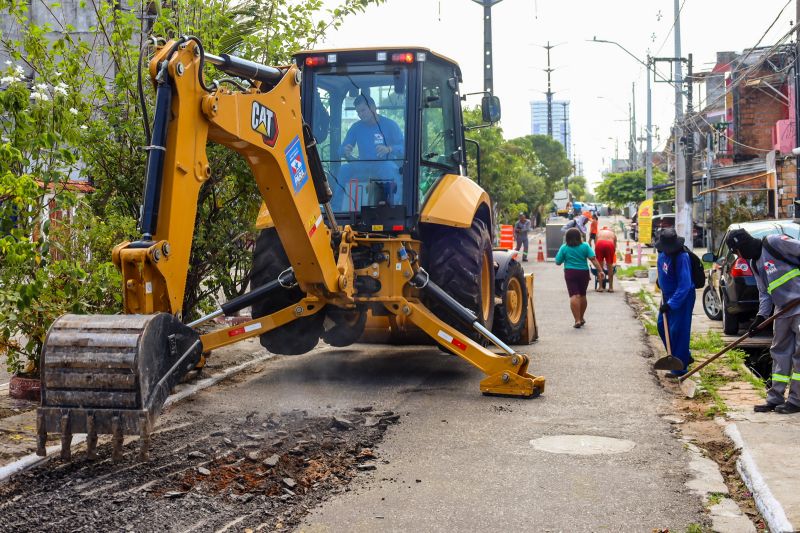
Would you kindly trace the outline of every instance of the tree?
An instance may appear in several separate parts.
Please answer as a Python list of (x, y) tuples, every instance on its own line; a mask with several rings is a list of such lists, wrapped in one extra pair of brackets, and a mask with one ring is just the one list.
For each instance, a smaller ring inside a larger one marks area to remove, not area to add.
[(581, 176), (573, 176), (569, 178), (568, 184), (568, 188), (572, 195), (574, 199), (581, 201), (586, 201), (586, 181), (585, 177)]
[(564, 178), (568, 177), (573, 171), (572, 165), (563, 146), (557, 141), (546, 135), (528, 135), (514, 140), (511, 142), (527, 145), (536, 155), (542, 166), (542, 174), (547, 187), (546, 196), (552, 198), (553, 191), (563, 189)]
[[(509, 222), (515, 220), (519, 212), (534, 213), (550, 202), (543, 174), (543, 168), (530, 143), (515, 139), (506, 142), (502, 136), (502, 129), (498, 127), (486, 127), (469, 131), (467, 136), (481, 144), (481, 185), (489, 194), (495, 206), (495, 216), (498, 221)], [(466, 109), (464, 113), (466, 126), (481, 125), (481, 114), (479, 109)], [(468, 175), (477, 177), (474, 158), (469, 158)]]
[[(633, 171), (607, 174), (602, 182), (596, 188), (597, 199), (619, 208), (630, 203), (640, 203), (645, 200), (646, 196), (645, 190), (646, 184), (645, 169), (640, 169)], [(653, 185), (662, 185), (669, 181), (666, 174), (654, 168), (653, 175)], [(657, 192), (654, 196), (656, 201), (674, 199), (674, 188), (667, 191)]]

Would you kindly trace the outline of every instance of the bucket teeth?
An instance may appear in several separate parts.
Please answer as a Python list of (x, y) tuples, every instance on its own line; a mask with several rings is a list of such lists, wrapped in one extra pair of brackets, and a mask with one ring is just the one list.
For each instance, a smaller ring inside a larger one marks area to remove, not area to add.
[(112, 461), (118, 461), (122, 459), (122, 448), (124, 439), (121, 425), (119, 417), (113, 417), (111, 423), (112, 431), (111, 429), (112, 437)]
[(146, 460), (150, 444), (151, 428), (171, 390), (201, 358), (202, 346), (198, 333), (167, 313), (150, 315), (65, 315), (55, 321), (48, 332), (41, 358), (42, 378), (42, 402), (37, 414), (37, 454), (45, 454), (47, 433), (61, 433), (62, 459), (71, 459), (70, 446), (73, 434), (87, 433), (87, 459), (96, 459), (98, 434), (111, 434), (113, 460), (122, 459), (124, 435), (136, 435), (142, 440), (139, 458)]
[(149, 459), (150, 437), (150, 430), (148, 421), (146, 415), (140, 415), (140, 443), (139, 460), (146, 463)]
[(96, 450), (97, 440), (97, 434), (96, 432), (94, 414), (87, 415), (87, 459), (92, 460), (96, 460), (97, 458)]
[(71, 460), (71, 455), (72, 433), (70, 423), (70, 417), (69, 412), (61, 416), (61, 459), (65, 461)]
[(37, 414), (37, 455), (42, 457), (46, 457), (46, 446), (47, 434), (45, 424), (45, 417), (43, 413), (39, 412)]

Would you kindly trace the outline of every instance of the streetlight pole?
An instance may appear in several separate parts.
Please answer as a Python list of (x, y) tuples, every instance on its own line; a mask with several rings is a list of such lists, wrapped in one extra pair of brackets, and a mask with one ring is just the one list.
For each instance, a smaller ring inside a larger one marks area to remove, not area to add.
[[(647, 142), (646, 165), (646, 199), (653, 199), (653, 167), (652, 144), (652, 133), (653, 129), (652, 120), (652, 100), (651, 81), (650, 77), (652, 60), (648, 53), (647, 62), (644, 62), (618, 42), (614, 41), (598, 39), (595, 37), (590, 42), (613, 44), (622, 50), (636, 61), (644, 66), (647, 72), (647, 87), (646, 91), (647, 101), (647, 130), (646, 134)], [(657, 75), (654, 68), (653, 70), (654, 75)]]
[(674, 142), (675, 164), (675, 187), (676, 231), (679, 236), (684, 237), (686, 246), (692, 249), (692, 234), (691, 209), (686, 192), (686, 179), (692, 180), (691, 176), (687, 176), (686, 157), (681, 142), (684, 136), (683, 127), (683, 82), (681, 54), (680, 19), (680, 9), (679, 0), (674, 0), (675, 22), (674, 27), (674, 52), (675, 98), (675, 122), (673, 138)]
[(652, 142), (652, 116), (650, 67), (651, 63), (651, 59), (648, 53), (646, 66), (647, 72), (647, 87), (646, 91), (647, 95), (647, 129), (646, 140), (647, 144), (646, 149), (646, 159), (645, 163), (646, 169), (646, 199), (650, 201), (653, 197), (653, 165)]
[(503, 0), (472, 0), (484, 7), (484, 91), (490, 95), (493, 95), (493, 71), (492, 48), (492, 29), (491, 10), (492, 6)]

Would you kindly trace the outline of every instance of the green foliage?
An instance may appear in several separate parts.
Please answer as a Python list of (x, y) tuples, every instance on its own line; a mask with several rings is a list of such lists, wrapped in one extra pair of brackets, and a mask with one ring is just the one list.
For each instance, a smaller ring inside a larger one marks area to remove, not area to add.
[(616, 274), (619, 278), (634, 277), (634, 272), (639, 271), (646, 271), (650, 267), (644, 266), (631, 265), (633, 266), (622, 267), (617, 269)]
[[(507, 141), (503, 139), (501, 127), (486, 127), (468, 132), (468, 137), (480, 143), (481, 147), (481, 185), (489, 194), (495, 205), (496, 221), (503, 223), (514, 223), (519, 212), (533, 213), (542, 212), (550, 205), (552, 198), (552, 191), (547, 182), (546, 171), (531, 141), (532, 136), (518, 138)], [(482, 124), (480, 109), (468, 109), (464, 111), (465, 125), (472, 126)], [(469, 176), (477, 176), (474, 158), (470, 158), (468, 172)]]
[(572, 194), (573, 198), (579, 201), (586, 201), (587, 194), (586, 189), (587, 185), (586, 178), (582, 176), (573, 176), (568, 179), (568, 189)]
[[(645, 169), (620, 173), (611, 173), (604, 176), (604, 180), (597, 186), (595, 191), (597, 198), (601, 201), (617, 207), (622, 207), (629, 203), (640, 203), (645, 200), (646, 196), (645, 188), (646, 184)], [(653, 185), (660, 185), (669, 182), (668, 175), (654, 168), (653, 175)], [(674, 190), (656, 192), (654, 196), (655, 201), (668, 200), (674, 197)]]
[(551, 197), (555, 190), (563, 189), (564, 178), (566, 178), (572, 173), (573, 168), (564, 148), (560, 142), (545, 135), (528, 135), (515, 140), (516, 142), (529, 146), (537, 156), (543, 167), (543, 176), (545, 180), (547, 188), (547, 196)]
[(765, 192), (754, 195), (734, 195), (724, 202), (719, 203), (713, 208), (712, 223), (712, 231), (716, 234), (722, 235), (726, 231), (730, 224), (762, 219), (766, 217), (767, 213), (767, 197)]

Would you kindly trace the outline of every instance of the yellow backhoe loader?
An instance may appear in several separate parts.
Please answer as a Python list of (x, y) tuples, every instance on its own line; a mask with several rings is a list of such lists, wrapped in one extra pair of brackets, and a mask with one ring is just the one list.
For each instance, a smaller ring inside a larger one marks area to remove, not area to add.
[[(454, 62), (423, 48), (312, 51), (299, 53), (290, 67), (270, 67), (232, 56), (207, 54), (196, 37), (181, 37), (160, 45), (148, 66), (156, 97), (140, 223), (141, 239), (116, 245), (112, 259), (123, 275), (124, 315), (64, 315), (51, 326), (42, 355), (42, 404), (37, 414), (38, 452), (43, 456), (48, 433), (61, 433), (62, 457), (68, 460), (72, 434), (86, 432), (88, 457), (96, 455), (97, 434), (112, 434), (113, 458), (120, 458), (124, 434), (141, 436), (141, 458), (146, 459), (151, 429), (171, 388), (215, 349), (256, 335), (272, 353), (297, 354), (311, 351), (320, 339), (339, 347), (382, 332), (396, 342), (423, 332), (440, 346), (479, 368), (487, 376), (479, 383), (482, 393), (526, 397), (541, 394), (545, 381), (528, 373), (529, 358), (508, 346), (529, 342), (535, 334), (530, 279), (507, 251), (492, 251), (492, 207), (487, 193), (466, 175), (466, 148), (459, 90), (460, 70)], [(218, 311), (186, 325), (181, 318), (199, 189), (212, 173), (205, 154), (208, 140), (229, 147), (247, 160), (264, 202), (258, 222), (261, 232), (255, 247), (251, 292), (224, 304)], [(250, 306), (251, 321), (201, 334), (196, 327), (217, 316), (235, 313)], [(499, 101), (490, 96), (483, 98), (484, 121), (499, 120)], [(228, 77), (206, 85), (205, 64), (214, 65)]]

